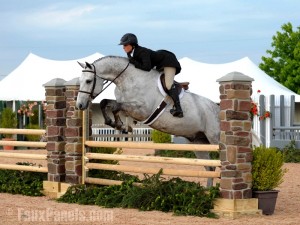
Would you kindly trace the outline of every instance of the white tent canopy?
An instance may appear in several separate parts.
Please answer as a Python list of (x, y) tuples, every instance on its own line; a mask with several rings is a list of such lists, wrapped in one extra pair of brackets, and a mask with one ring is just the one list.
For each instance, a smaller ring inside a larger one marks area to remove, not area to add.
[(98, 53), (97, 53), (81, 59), (62, 61), (52, 60), (43, 58), (36, 55), (31, 52), (22, 63), (13, 71), (2, 80), (0, 82), (0, 100), (10, 101), (15, 100), (23, 100), (40, 101), (45, 100), (45, 89), (42, 85), (55, 78), (61, 78), (67, 81), (80, 76), (82, 69), (76, 61), (85, 62), (92, 62), (104, 56)]
[[(77, 63), (77, 61), (84, 62), (86, 61), (91, 63), (104, 55), (97, 53), (81, 59), (63, 61), (49, 60), (30, 53), (24, 61), (12, 72), (3, 79), (0, 83), (0, 100), (8, 101), (17, 100), (23, 100), (40, 101), (45, 100), (45, 91), (42, 85), (55, 78), (61, 78), (67, 81), (80, 76), (82, 68)], [(229, 73), (234, 72), (240, 72), (254, 79), (252, 85), (254, 95), (259, 89), (263, 95), (267, 96), (272, 94), (277, 95), (284, 95), (286, 96), (295, 95), (296, 102), (300, 102), (300, 96), (285, 87), (266, 74), (255, 65), (249, 58), (246, 57), (233, 62), (222, 64), (208, 64), (195, 61), (188, 58), (183, 58), (179, 60), (182, 67), (182, 72), (175, 77), (175, 81), (186, 81), (190, 82), (190, 91), (206, 97), (216, 102), (220, 102), (219, 95), (219, 85), (216, 80)], [(114, 99), (114, 83), (92, 102), (99, 103), (101, 99), (106, 98)]]
[(259, 89), (264, 96), (275, 95), (283, 95), (288, 96), (295, 95), (295, 101), (300, 103), (300, 96), (279, 83), (269, 76), (252, 62), (248, 57), (246, 57), (239, 60), (233, 62), (222, 64), (208, 64), (195, 61), (188, 58), (183, 58), (179, 60), (182, 66), (182, 72), (175, 77), (176, 80), (181, 82), (186, 81), (190, 82), (189, 90), (203, 96), (205, 96), (216, 102), (220, 102), (219, 93), (219, 83), (215, 81), (229, 73), (234, 72), (239, 72), (250, 77), (254, 79), (252, 86), (253, 94), (256, 94)]

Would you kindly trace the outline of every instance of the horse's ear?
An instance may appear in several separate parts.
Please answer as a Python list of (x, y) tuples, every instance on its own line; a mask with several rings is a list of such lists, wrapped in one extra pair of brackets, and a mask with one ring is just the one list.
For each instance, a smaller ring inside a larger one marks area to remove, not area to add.
[(81, 63), (77, 61), (79, 65), (83, 68), (85, 68), (85, 64)]
[(89, 67), (87, 68), (92, 69), (91, 63), (90, 65), (87, 61), (86, 63), (86, 67)]

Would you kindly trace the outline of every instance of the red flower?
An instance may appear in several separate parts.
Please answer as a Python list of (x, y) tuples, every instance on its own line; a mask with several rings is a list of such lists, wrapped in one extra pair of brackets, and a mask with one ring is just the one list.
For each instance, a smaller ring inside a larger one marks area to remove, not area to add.
[(265, 111), (263, 115), (259, 117), (261, 118), (258, 119), (263, 120), (267, 118), (271, 118), (271, 114), (270, 111)]
[(251, 108), (250, 113), (253, 118), (254, 115), (258, 115), (258, 108), (256, 103), (252, 101), (251, 104)]

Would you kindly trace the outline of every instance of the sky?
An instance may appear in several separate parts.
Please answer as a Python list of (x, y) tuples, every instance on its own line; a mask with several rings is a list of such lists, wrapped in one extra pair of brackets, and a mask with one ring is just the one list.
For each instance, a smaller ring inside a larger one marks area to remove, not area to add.
[(55, 60), (71, 60), (83, 58), (96, 52), (106, 55), (115, 55), (126, 56), (122, 48), (118, 44), (122, 35), (129, 32), (137, 35), (140, 45), (154, 50), (165, 49), (174, 52), (178, 59), (185, 57), (198, 61), (211, 64), (228, 63), (248, 56), (255, 64), (259, 65), (262, 56), (268, 56), (266, 50), (271, 49), (272, 38), (281, 28), (283, 24), (291, 22), (295, 30), (300, 24), (300, 0), (253, 0), (249, 1), (239, 0), (155, 0), (148, 1), (138, 0), (75, 0), (12, 0), (6, 1), (0, 0), (0, 76), (5, 76), (19, 66), (29, 53), (33, 53), (42, 57)]

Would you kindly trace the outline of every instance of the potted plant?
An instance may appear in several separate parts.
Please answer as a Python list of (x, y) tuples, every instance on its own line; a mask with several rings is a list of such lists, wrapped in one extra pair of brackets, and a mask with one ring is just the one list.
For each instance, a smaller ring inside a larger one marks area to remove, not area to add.
[(272, 215), (274, 212), (277, 198), (279, 190), (275, 190), (283, 181), (283, 177), (287, 170), (283, 168), (284, 160), (284, 154), (275, 148), (268, 148), (263, 146), (259, 146), (254, 148), (253, 152), (252, 171), (252, 183), (253, 197), (258, 198), (258, 208), (261, 209), (263, 214), (268, 215)]
[[(2, 112), (1, 119), (1, 128), (16, 128), (17, 126), (17, 120), (16, 113), (11, 110), (13, 109), (9, 108), (5, 108)], [(1, 139), (6, 141), (11, 140), (15, 140), (11, 137), (13, 137), (13, 134), (3, 134), (4, 138)], [(3, 149), (6, 150), (10, 150), (14, 149), (14, 146), (3, 146)]]

